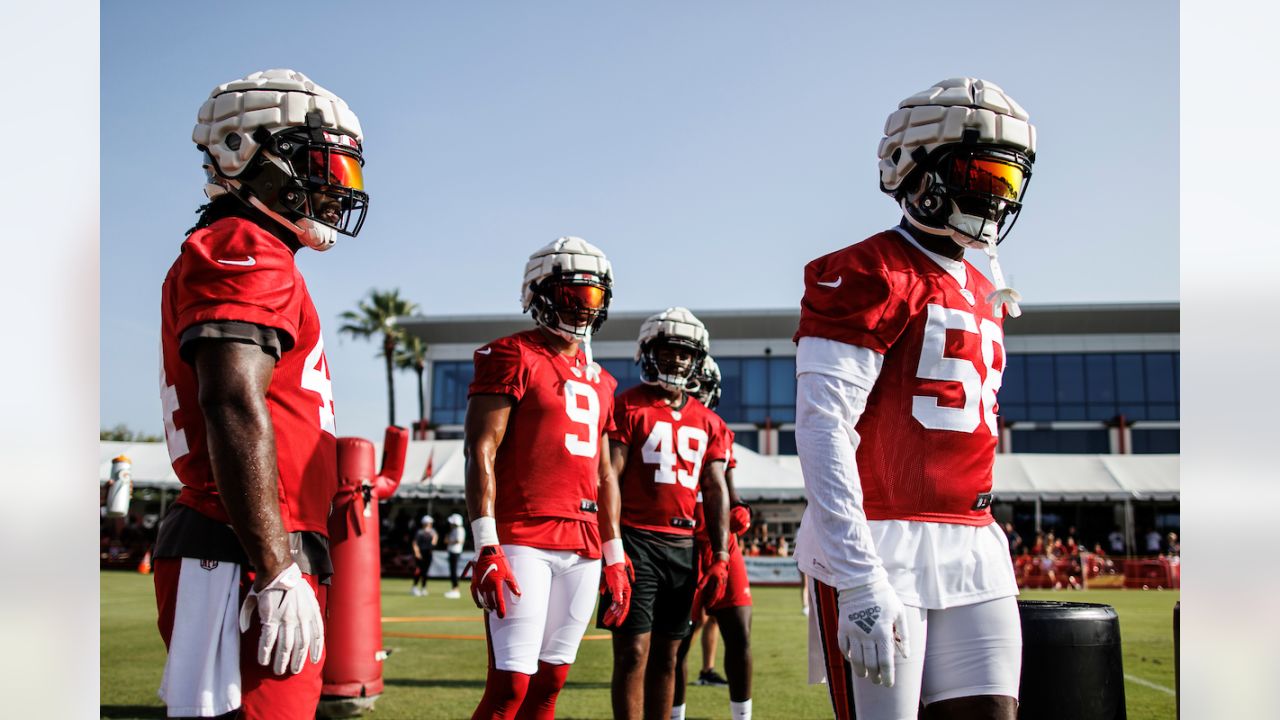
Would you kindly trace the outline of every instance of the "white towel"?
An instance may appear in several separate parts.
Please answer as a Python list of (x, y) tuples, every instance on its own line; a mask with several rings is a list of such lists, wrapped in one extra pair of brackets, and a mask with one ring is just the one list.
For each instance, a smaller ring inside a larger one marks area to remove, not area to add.
[(179, 575), (174, 622), (169, 651), (158, 694), (167, 706), (169, 717), (214, 717), (236, 710), (241, 706), (240, 641), (238, 625), (240, 567), (237, 563), (203, 561), (199, 559), (183, 558)]

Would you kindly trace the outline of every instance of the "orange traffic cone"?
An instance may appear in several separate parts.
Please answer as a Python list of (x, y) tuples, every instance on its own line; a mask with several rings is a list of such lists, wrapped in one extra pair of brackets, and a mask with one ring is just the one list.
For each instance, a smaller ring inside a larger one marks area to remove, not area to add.
[(152, 570), (151, 552), (149, 548), (145, 553), (137, 568), (137, 572), (141, 574), (150, 574)]

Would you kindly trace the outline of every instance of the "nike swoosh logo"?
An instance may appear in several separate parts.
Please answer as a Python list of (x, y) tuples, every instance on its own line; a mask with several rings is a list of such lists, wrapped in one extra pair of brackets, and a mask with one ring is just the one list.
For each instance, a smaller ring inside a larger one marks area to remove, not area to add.
[(477, 354), (488, 355), (492, 353), (492, 349), (488, 347), (481, 349), (476, 351)]
[(241, 266), (253, 266), (257, 263), (253, 256), (246, 256), (245, 260), (240, 260), (218, 259), (217, 262), (223, 264)]
[(490, 573), (496, 571), (497, 567), (496, 565), (490, 565), (485, 571), (482, 575), (480, 581), (482, 584)]
[(833, 281), (826, 282), (822, 281), (816, 281), (818, 285), (820, 285), (831, 288), (838, 288), (842, 283), (842, 276), (839, 276)]

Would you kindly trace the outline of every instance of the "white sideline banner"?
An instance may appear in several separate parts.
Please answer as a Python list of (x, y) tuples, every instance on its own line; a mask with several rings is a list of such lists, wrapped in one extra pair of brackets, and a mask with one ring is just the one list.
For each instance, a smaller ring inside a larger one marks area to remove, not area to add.
[(744, 556), (745, 563), (749, 582), (753, 585), (798, 585), (802, 582), (795, 557), (755, 556)]

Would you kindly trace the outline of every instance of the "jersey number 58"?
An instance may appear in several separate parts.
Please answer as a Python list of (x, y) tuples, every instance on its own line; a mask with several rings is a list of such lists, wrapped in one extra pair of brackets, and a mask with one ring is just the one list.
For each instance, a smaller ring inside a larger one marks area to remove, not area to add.
[[(960, 383), (964, 399), (962, 407), (943, 407), (935, 396), (915, 395), (912, 400), (912, 416), (926, 428), (971, 433), (983, 425), (994, 435), (998, 433), (995, 409), (997, 390), (1001, 387), (1005, 353), (1001, 327), (989, 319), (983, 318), (980, 324), (971, 312), (930, 304), (925, 328), (917, 374), (919, 378)], [(958, 330), (980, 335), (982, 360), (986, 374), (980, 374), (977, 365), (969, 359), (945, 357), (946, 330)], [(996, 344), (1000, 346), (1001, 369), (994, 368)]]

